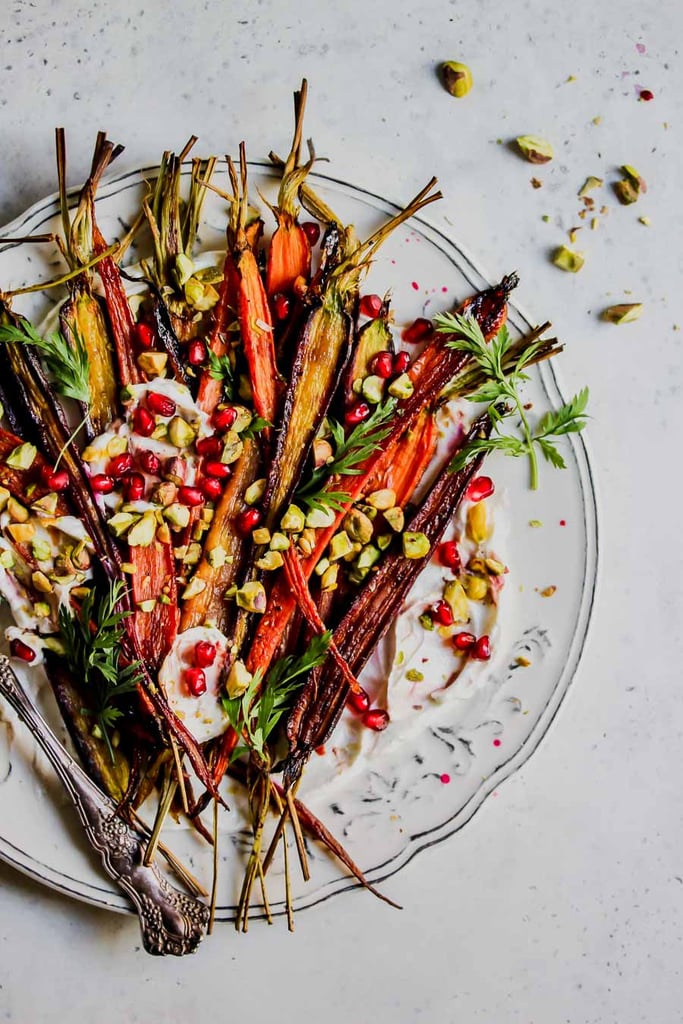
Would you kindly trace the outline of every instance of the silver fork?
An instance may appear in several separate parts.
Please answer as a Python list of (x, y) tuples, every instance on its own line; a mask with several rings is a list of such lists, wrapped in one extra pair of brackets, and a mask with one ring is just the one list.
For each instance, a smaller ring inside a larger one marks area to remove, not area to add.
[(205, 904), (175, 888), (163, 877), (155, 864), (144, 866), (143, 859), (146, 844), (134, 830), (117, 815), (114, 803), (92, 782), (64, 748), (35, 707), (16, 677), (7, 658), (0, 654), (0, 691), (43, 749), (70, 796), (83, 825), (88, 840), (101, 857), (104, 869), (129, 897), (138, 913), (144, 948), (149, 953), (160, 956), (169, 955), (180, 956), (195, 951), (206, 931), (210, 911)]

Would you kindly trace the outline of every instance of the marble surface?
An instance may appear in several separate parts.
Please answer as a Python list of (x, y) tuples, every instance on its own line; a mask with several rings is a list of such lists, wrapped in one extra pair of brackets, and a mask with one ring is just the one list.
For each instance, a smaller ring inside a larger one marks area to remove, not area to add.
[[(558, 371), (566, 393), (590, 383), (593, 417), (588, 435), (601, 504), (601, 580), (590, 640), (570, 694), (540, 749), (455, 838), (422, 854), (387, 884), (388, 893), (405, 907), (400, 914), (357, 892), (300, 914), (294, 938), (282, 927), (256, 927), (243, 939), (223, 925), (197, 956), (183, 962), (155, 961), (140, 953), (136, 922), (70, 902), (0, 865), (0, 1017), (23, 1024), (58, 1021), (182, 1022), (218, 1013), (257, 1022), (315, 1017), (328, 1021), (485, 1021), (500, 1024), (626, 1024), (683, 1019), (680, 1011), (683, 883), (683, 821), (679, 780), (683, 722), (679, 665), (683, 659), (679, 451), (683, 425), (681, 336), (681, 69), (676, 45), (683, 23), (677, 0), (664, 0), (655, 8), (633, 0), (495, 3), (485, 0), (321, 4), (313, 14), (295, 2), (98, 2), (13, 0), (5, 5), (0, 100), (0, 223), (54, 189), (53, 130), (60, 123), (67, 128), (71, 181), (83, 179), (97, 128), (128, 146), (118, 168), (154, 162), (161, 150), (198, 133), (205, 151), (232, 152), (243, 137), (254, 159), (287, 146), (291, 119), (290, 94), (305, 74), (311, 88), (307, 129), (335, 175), (403, 201), (435, 173), (446, 197), (433, 219), (459, 239), (492, 276), (514, 268), (521, 274), (520, 302), (537, 317), (549, 317), (568, 346)], [(577, 190), (589, 173), (613, 182), (621, 163), (635, 164), (649, 184), (637, 207), (618, 207), (609, 192), (597, 232), (578, 219)], [(463, 59), (473, 68), (474, 90), (459, 102), (440, 89), (434, 67), (443, 59)], [(522, 162), (505, 143), (522, 132), (551, 138), (556, 159), (541, 169)], [(548, 253), (581, 223), (576, 246), (587, 254), (581, 274), (563, 274), (549, 263)], [(598, 312), (611, 303), (639, 300), (646, 306), (639, 323), (618, 327), (600, 322)], [(638, 102), (639, 87), (653, 90), (652, 102)]]

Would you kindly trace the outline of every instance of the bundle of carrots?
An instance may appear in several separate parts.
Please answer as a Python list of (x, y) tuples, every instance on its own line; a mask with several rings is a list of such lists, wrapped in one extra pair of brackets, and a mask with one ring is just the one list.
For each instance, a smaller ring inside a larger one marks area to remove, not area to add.
[[(359, 676), (451, 522), (484, 457), (478, 453), (457, 473), (438, 463), (435, 413), (450, 394), (471, 395), (483, 383), (473, 358), (425, 320), (415, 325), (423, 346), (416, 358), (395, 347), (390, 300), (360, 294), (371, 260), (392, 230), (439, 197), (433, 180), (365, 242), (335, 216), (306, 181), (316, 155), (301, 156), (306, 82), (295, 96), (295, 133), (287, 160), (270, 155), (281, 176), (271, 237), (250, 204), (245, 146), (227, 165), (229, 186), (215, 185), (216, 159), (192, 160), (189, 196), (181, 196), (184, 162), (195, 139), (177, 156), (167, 152), (129, 236), (111, 245), (97, 228), (97, 184), (120, 149), (99, 135), (90, 175), (72, 212), (67, 198), (64, 135), (56, 133), (63, 233), (58, 243), (69, 268), (57, 332), (44, 338), (3, 297), (0, 356), (5, 428), (0, 431), (0, 587), (16, 613), (10, 653), (30, 664), (44, 661), (68, 729), (91, 776), (114, 797), (128, 821), (151, 792), (159, 791), (159, 810), (148, 852), (152, 857), (164, 815), (170, 809), (186, 814), (209, 843), (218, 842), (200, 816), (210, 802), (221, 803), (219, 785), (226, 772), (243, 780), (249, 791), (254, 833), (236, 923), (246, 930), (253, 887), (260, 884), (266, 909), (265, 875), (277, 844), (292, 827), (305, 873), (304, 829), (327, 845), (362, 882), (364, 877), (321, 823), (296, 798), (297, 784), (311, 752), (326, 742), (348, 702), (372, 729), (390, 725), (386, 709), (371, 708)], [(204, 197), (213, 188), (229, 203), (223, 267), (198, 268), (194, 250)], [(459, 307), (488, 340), (497, 336), (505, 322), (513, 275)], [(121, 269), (132, 236), (148, 232), (152, 255), (134, 271)], [(462, 443), (488, 437), (492, 421), (486, 413), (475, 419)], [(212, 706), (210, 728), (195, 728), (191, 702)], [(558, 350), (538, 332), (531, 339), (534, 362)], [(263, 850), (265, 821), (273, 809), (279, 818), (270, 847)], [(144, 286), (131, 300), (130, 276)], [(80, 406), (79, 427), (72, 433), (74, 405)], [(510, 366), (523, 349), (509, 348)]]

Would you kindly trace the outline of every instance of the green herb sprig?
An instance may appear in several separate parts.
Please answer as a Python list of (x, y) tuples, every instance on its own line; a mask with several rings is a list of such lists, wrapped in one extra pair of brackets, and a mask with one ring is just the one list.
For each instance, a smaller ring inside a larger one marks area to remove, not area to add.
[(264, 430), (273, 426), (269, 421), (259, 415), (255, 415), (245, 429), (240, 432), (240, 437), (252, 439), (256, 437)]
[(326, 464), (315, 469), (309, 480), (298, 489), (295, 499), (310, 508), (323, 510), (330, 509), (339, 511), (349, 499), (349, 495), (342, 491), (328, 491), (323, 488), (331, 476), (357, 475), (362, 472), (360, 467), (378, 448), (391, 431), (391, 424), (396, 406), (396, 399), (390, 398), (377, 406), (369, 418), (355, 426), (351, 433), (346, 438), (343, 424), (329, 418), (328, 422), (334, 453)]
[[(496, 451), (515, 457), (528, 456), (530, 464), (530, 484), (532, 491), (538, 488), (538, 450), (555, 468), (567, 468), (563, 456), (556, 448), (556, 439), (560, 436), (582, 430), (586, 424), (586, 410), (589, 394), (588, 388), (583, 389), (559, 409), (545, 414), (532, 431), (519, 389), (529, 378), (524, 371), (546, 344), (539, 338), (524, 348), (509, 370), (504, 367), (505, 358), (514, 343), (505, 324), (488, 344), (475, 318), (446, 313), (435, 316), (436, 331), (460, 335), (447, 343), (449, 347), (469, 354), (483, 373), (485, 380), (467, 399), (473, 402), (485, 402), (489, 404), (489, 415), (496, 432), (492, 437), (475, 439), (456, 454), (449, 467), (453, 473), (462, 469), (478, 454)], [(519, 416), (521, 437), (501, 433), (502, 420), (514, 414)]]
[(121, 645), (124, 635), (123, 621), (131, 612), (117, 610), (126, 586), (118, 581), (110, 584), (108, 592), (100, 598), (92, 588), (81, 605), (80, 613), (74, 614), (60, 605), (59, 614), (59, 625), (64, 644), (66, 661), (75, 678), (83, 682), (91, 704), (83, 711), (95, 718), (113, 761), (114, 757), (110, 731), (123, 713), (115, 702), (121, 697), (134, 691), (141, 677), (139, 660), (124, 666), (121, 662)]
[(234, 368), (227, 353), (219, 356), (209, 348), (209, 373), (210, 377), (218, 381), (222, 381), (224, 390), (227, 397), (230, 401), (235, 399), (237, 394), (237, 383)]
[(331, 630), (322, 634), (313, 637), (305, 652), (298, 656), (286, 656), (278, 660), (269, 671), (266, 677), (265, 685), (261, 686), (263, 677), (261, 672), (256, 672), (244, 693), (236, 698), (223, 697), (222, 702), (231, 724), (237, 733), (248, 741), (236, 748), (232, 757), (236, 758), (247, 752), (254, 752), (263, 760), (266, 756), (265, 744), (282, 717), (289, 709), (292, 695), (299, 689), (302, 677), (325, 661), (331, 640)]
[(89, 376), (89, 358), (86, 346), (78, 332), (74, 332), (74, 344), (70, 344), (61, 332), (56, 331), (43, 338), (28, 320), (23, 319), (17, 324), (10, 323), (0, 325), (0, 342), (33, 345), (38, 350), (47, 369), (53, 377), (56, 390), (62, 395), (88, 405), (91, 400)]

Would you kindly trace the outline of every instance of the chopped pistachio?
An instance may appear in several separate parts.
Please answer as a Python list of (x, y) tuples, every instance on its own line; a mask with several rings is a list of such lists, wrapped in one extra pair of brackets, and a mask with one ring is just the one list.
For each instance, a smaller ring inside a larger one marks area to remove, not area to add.
[(539, 528), (543, 526), (543, 524), (541, 520), (535, 519), (533, 519), (529, 521), (529, 526), (533, 528)]
[(318, 468), (326, 464), (333, 456), (333, 450), (331, 444), (323, 438), (316, 438), (313, 443), (313, 455), (315, 468)]
[(488, 573), (496, 576), (505, 574), (506, 570), (505, 564), (496, 559), (490, 557), (485, 559), (485, 568)]
[(15, 543), (25, 543), (31, 540), (35, 533), (35, 526), (31, 523), (25, 522), (23, 523), (12, 523), (7, 527), (7, 531), (10, 535)]
[(306, 528), (301, 534), (298, 539), (298, 545), (302, 553), (306, 556), (311, 555), (314, 549), (316, 540), (315, 531), (311, 528)]
[(4, 569), (11, 569), (15, 563), (15, 558), (13, 553), (10, 549), (5, 549), (0, 552), (0, 566)]
[(403, 510), (398, 506), (394, 506), (384, 511), (384, 519), (392, 530), (399, 533), (403, 530), (405, 523), (405, 518)]
[[(127, 438), (123, 436), (115, 435), (107, 441), (106, 450), (107, 456), (114, 457), (117, 455), (125, 453), (128, 449), (128, 443)], [(101, 457), (101, 451), (99, 457)]]
[(201, 557), (202, 551), (202, 546), (198, 543), (194, 542), (189, 544), (183, 558), (183, 563), (186, 565), (194, 565), (198, 563)]
[(324, 557), (317, 564), (314, 569), (315, 575), (322, 576), (331, 563), (328, 558)]
[(235, 597), (238, 607), (242, 608), (248, 611), (261, 614), (265, 611), (267, 601), (265, 589), (261, 583), (257, 581), (249, 581), (236, 591)]
[(222, 282), (223, 278), (223, 272), (220, 267), (210, 266), (195, 271), (194, 276), (204, 284), (218, 284)]
[(157, 526), (156, 533), (156, 539), (163, 544), (171, 544), (171, 533), (168, 525), (166, 522), (162, 522)]
[(650, 217), (646, 216), (642, 216), (638, 218), (639, 223), (640, 223), (645, 226), (649, 226), (651, 225), (651, 221)]
[(261, 527), (253, 530), (252, 533), (252, 539), (255, 544), (260, 545), (269, 544), (271, 537), (270, 531), (265, 527)]
[(330, 564), (321, 577), (321, 589), (324, 591), (330, 591), (336, 589), (339, 569), (338, 564)]
[(643, 310), (643, 303), (631, 303), (629, 304), (620, 304), (609, 307), (602, 311), (602, 319), (614, 324), (620, 324), (632, 322), (640, 318)]
[(247, 488), (244, 495), (245, 503), (251, 506), (257, 504), (262, 498), (266, 489), (267, 480), (264, 478), (255, 481)]
[(46, 574), (41, 571), (33, 571), (31, 578), (34, 589), (41, 593), (49, 594), (53, 592), (53, 586)]
[(181, 449), (189, 447), (195, 439), (196, 433), (192, 426), (186, 420), (180, 416), (174, 416), (170, 421), (168, 425), (168, 437), (172, 444)]
[(173, 481), (160, 481), (153, 489), (150, 497), (152, 502), (161, 506), (167, 507), (174, 503), (177, 497), (178, 487)]
[(51, 517), (55, 515), (57, 509), (58, 499), (58, 494), (55, 492), (51, 492), (31, 504), (31, 510), (37, 513)]
[(165, 440), (168, 435), (168, 427), (166, 423), (162, 421), (157, 424), (151, 435), (154, 440)]
[(60, 638), (56, 636), (46, 636), (43, 640), (44, 647), (56, 654), (63, 656), (66, 653), (64, 645)]
[(46, 618), (50, 617), (51, 613), (51, 608), (49, 602), (36, 602), (33, 607), (34, 614), (39, 618)]
[(483, 543), (489, 536), (489, 530), (487, 520), (486, 501), (480, 501), (470, 505), (467, 511), (466, 522), (466, 531), (467, 535), (474, 543), (479, 544)]
[(472, 575), (464, 575), (462, 582), (463, 588), (468, 598), (473, 601), (481, 601), (485, 599), (488, 593), (488, 585), (487, 580), (480, 576)]
[(588, 176), (576, 195), (580, 198), (584, 198), (590, 191), (603, 186), (603, 180), (595, 176)]
[(205, 590), (206, 586), (206, 581), (199, 576), (195, 575), (185, 588), (182, 594), (182, 600), (188, 600), (197, 596)]
[(194, 272), (194, 261), (184, 253), (180, 253), (175, 257), (174, 266), (174, 274), (178, 285), (181, 289), (192, 276)]
[(530, 162), (536, 164), (541, 164), (549, 162), (553, 157), (553, 152), (551, 144), (546, 140), (538, 136), (530, 135), (516, 137), (515, 141), (523, 157)]
[(0, 511), (2, 511), (6, 506), (11, 496), (9, 490), (4, 487), (0, 487)]
[(343, 528), (351, 539), (362, 544), (368, 543), (371, 539), (373, 534), (373, 524), (369, 517), (364, 513), (357, 509), (352, 509), (345, 517), (343, 521)]
[(412, 380), (408, 373), (402, 373), (392, 381), (388, 389), (388, 393), (393, 397), (400, 399), (407, 399), (413, 394), (414, 385)]
[(441, 64), (441, 76), (444, 87), (449, 94), (457, 98), (461, 98), (467, 95), (471, 90), (473, 83), (471, 71), (467, 65), (463, 63), (454, 61), (448, 61)]
[(132, 575), (136, 574), (136, 567), (133, 563), (127, 562), (123, 562), (125, 563), (121, 563), (121, 569), (125, 574)]
[(348, 534), (343, 529), (332, 537), (329, 548), (329, 557), (332, 562), (336, 561), (354, 552), (353, 544)]
[(156, 600), (152, 598), (139, 601), (135, 604), (138, 610), (146, 614), (151, 613), (154, 609), (156, 605)]
[(250, 409), (243, 405), (237, 404), (233, 404), (230, 406), (237, 415), (232, 428), (236, 433), (240, 434), (252, 423), (253, 415)]
[(424, 674), (416, 669), (411, 669), (406, 672), (406, 678), (411, 682), (422, 682), (424, 679)]
[(553, 264), (559, 268), (567, 272), (576, 273), (583, 267), (585, 260), (583, 254), (571, 250), (567, 247), (563, 245), (555, 249), (552, 258)]
[(256, 560), (256, 567), (265, 571), (273, 571), (281, 567), (284, 561), (280, 552), (269, 550), (263, 556)]
[(117, 513), (108, 520), (108, 526), (115, 536), (120, 537), (124, 536), (127, 532), (140, 517), (132, 513), (124, 512)]
[(153, 512), (145, 512), (139, 521), (131, 527), (127, 534), (127, 539), (130, 546), (136, 546), (145, 547), (151, 545), (155, 538), (157, 525), (156, 517)]
[(330, 527), (334, 524), (336, 516), (332, 509), (313, 508), (307, 513), (305, 521), (307, 527), (314, 529), (322, 529)]
[(163, 352), (158, 352), (151, 351), (140, 353), (137, 358), (137, 366), (149, 377), (163, 377), (166, 371), (168, 359), (167, 353)]
[(228, 555), (225, 548), (221, 545), (217, 545), (206, 552), (206, 557), (209, 564), (212, 568), (221, 568), (231, 560)]
[(396, 503), (396, 493), (393, 489), (385, 488), (373, 492), (365, 497), (365, 501), (372, 507), (382, 512), (395, 507)]
[(429, 614), (425, 612), (420, 615), (418, 619), (419, 623), (425, 630), (429, 631), (433, 631), (435, 627), (433, 618)]
[(363, 547), (356, 561), (356, 566), (359, 570), (368, 569), (375, 565), (381, 557), (381, 553), (379, 549), (373, 545), (369, 544)]
[(430, 542), (426, 535), (422, 532), (413, 532), (407, 531), (402, 534), (403, 553), (406, 558), (411, 559), (417, 559), (422, 558), (429, 554), (430, 548)]
[(383, 396), (385, 384), (385, 380), (377, 375), (370, 375), (363, 380), (361, 390), (362, 396), (371, 404), (375, 405), (381, 402)]
[(7, 506), (7, 510), (12, 521), (16, 523), (26, 523), (29, 518), (29, 511), (16, 499), (12, 495), (9, 499)]
[(453, 613), (454, 622), (459, 623), (467, 622), (470, 616), (469, 607), (466, 594), (462, 584), (459, 580), (454, 579), (447, 582), (444, 588), (443, 597)]
[(305, 523), (305, 514), (296, 504), (290, 504), (283, 516), (280, 523), (281, 530), (287, 532), (299, 532), (304, 529)]
[(23, 443), (13, 449), (5, 459), (6, 464), (12, 468), (20, 470), (27, 470), (32, 466), (37, 454), (37, 450), (35, 446), (29, 443)]
[(390, 545), (393, 539), (393, 534), (380, 534), (375, 538), (375, 542), (380, 551), (386, 550)]
[(274, 532), (271, 538), (270, 545), (271, 550), (278, 551), (284, 551), (289, 549), (290, 545), (290, 539), (280, 532)]
[(225, 464), (232, 464), (240, 458), (243, 452), (244, 447), (244, 443), (233, 428), (226, 433), (224, 440), (224, 444), (223, 451), (221, 455), (221, 462)]
[(32, 542), (32, 552), (33, 556), (36, 561), (48, 561), (51, 557), (51, 551), (50, 544), (46, 541), (38, 539), (34, 539)]
[(183, 529), (188, 526), (190, 519), (190, 508), (177, 502), (173, 502), (163, 510), (163, 516), (170, 524), (172, 529), (177, 530)]
[(229, 697), (232, 699), (242, 696), (248, 688), (251, 682), (253, 677), (246, 667), (243, 661), (236, 659), (231, 666), (226, 682), (226, 689)]

